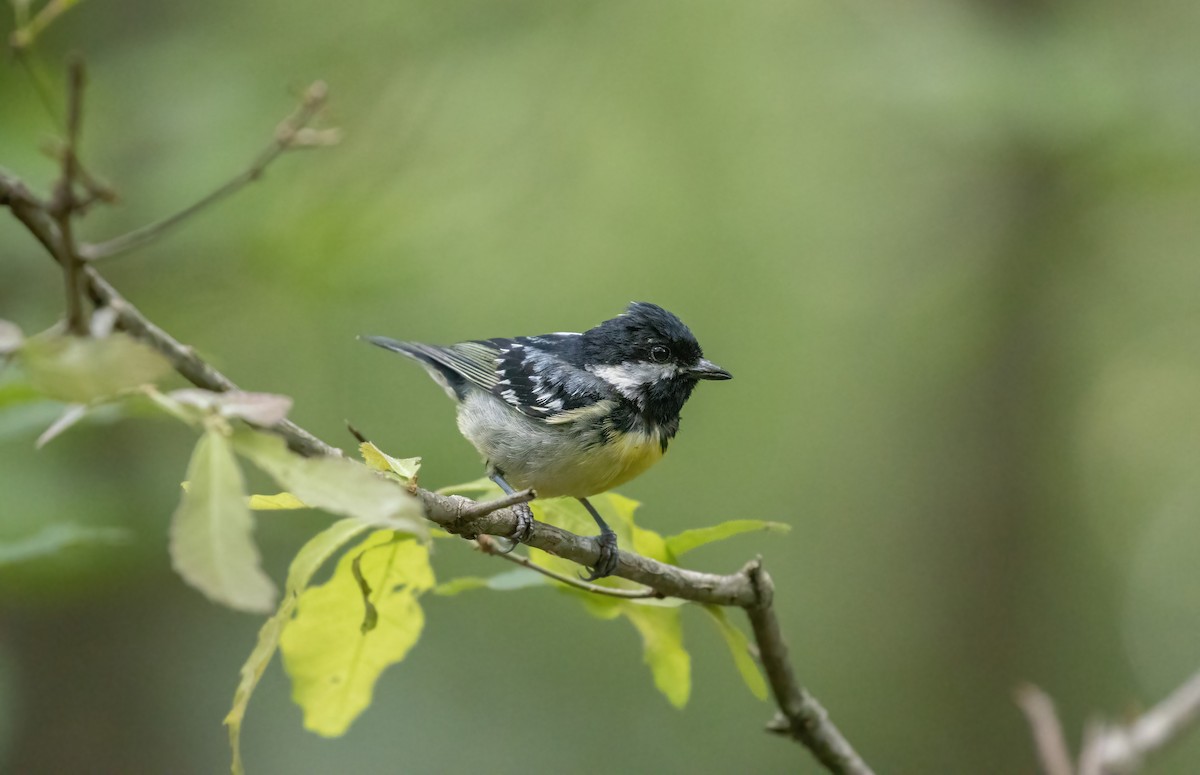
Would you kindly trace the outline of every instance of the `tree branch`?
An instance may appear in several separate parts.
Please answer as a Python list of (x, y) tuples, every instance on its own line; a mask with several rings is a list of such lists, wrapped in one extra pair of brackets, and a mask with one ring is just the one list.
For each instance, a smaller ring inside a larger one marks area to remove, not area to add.
[(79, 204), (74, 191), (79, 168), (78, 145), (81, 128), (85, 74), (83, 61), (76, 56), (68, 64), (68, 76), (66, 121), (66, 140), (61, 159), (62, 173), (48, 207), (48, 212), (58, 225), (60, 236), (60, 264), (63, 269), (68, 330), (77, 335), (87, 334), (88, 326), (81, 290), (80, 273), (82, 264), (73, 234), (72, 220)]
[(316, 81), (307, 88), (302, 101), (295, 111), (278, 125), (273, 140), (255, 159), (250, 166), (196, 202), (161, 220), (105, 242), (81, 246), (80, 253), (84, 260), (94, 261), (129, 252), (153, 241), (201, 211), (235, 193), (248, 184), (261, 178), (269, 165), (285, 152), (296, 148), (329, 145), (336, 142), (338, 136), (335, 130), (327, 130), (323, 133), (309, 129), (308, 125), (322, 109), (327, 99), (328, 89), (324, 82)]
[[(781, 712), (768, 728), (781, 731), (807, 747), (830, 772), (870, 775), (871, 771), (837, 729), (822, 706), (797, 681), (773, 605), (774, 587), (757, 559), (735, 573), (723, 575), (687, 570), (622, 550), (614, 575), (644, 585), (648, 590), (624, 590), (641, 596), (676, 597), (694, 602), (744, 608), (750, 618), (760, 657)], [(198, 387), (220, 392), (238, 389), (235, 383), (143, 315), (91, 266), (83, 266), (78, 274), (94, 303), (114, 309), (117, 327), (155, 348), (170, 360), (176, 371)], [(466, 498), (416, 489), (429, 519), (452, 533), (472, 537), (487, 535), (506, 537), (514, 533), (520, 520), (512, 504), (480, 504)], [(65, 266), (77, 255), (63, 247), (71, 240), (67, 228), (50, 216), (50, 207), (33, 196), (20, 180), (0, 169), (0, 199), (59, 263)], [(230, 194), (261, 174), (263, 168), (295, 141), (277, 138), (276, 144), (263, 153), (248, 171), (191, 207), (163, 221), (91, 248), (86, 258), (95, 259), (133, 249), (157, 237), (204, 206)], [(534, 524), (526, 544), (584, 566), (594, 566), (600, 554), (598, 541), (540, 522)], [(342, 452), (287, 420), (268, 428), (285, 438), (292, 449), (307, 456), (342, 456)], [(304, 106), (297, 115), (305, 121), (312, 117)], [(512, 502), (523, 502), (528, 493), (522, 493)], [(322, 86), (317, 102), (325, 99)]]
[(1161, 749), (1177, 738), (1186, 730), (1200, 721), (1200, 672), (1196, 672), (1171, 694), (1128, 725), (1104, 725), (1090, 743), (1097, 751), (1095, 758), (1099, 766), (1098, 773), (1120, 773), (1133, 772), (1140, 768), (1145, 758)]
[(525, 489), (494, 500), (476, 503), (470, 513), (471, 516), (482, 516), (500, 509), (527, 503), (536, 497), (536, 493), (531, 489)]
[[(1061, 726), (1050, 698), (1037, 687), (1027, 686), (1018, 690), (1017, 701), (1030, 720), (1043, 769), (1049, 775), (1069, 775), (1073, 772), (1083, 775), (1123, 775), (1139, 771), (1148, 757), (1178, 738), (1186, 731), (1200, 722), (1200, 672), (1196, 672), (1166, 698), (1130, 723), (1121, 725), (1094, 719), (1086, 725), (1077, 768), (1072, 765), (1070, 755), (1062, 738)], [(1046, 740), (1051, 736), (1057, 736), (1057, 741)]]

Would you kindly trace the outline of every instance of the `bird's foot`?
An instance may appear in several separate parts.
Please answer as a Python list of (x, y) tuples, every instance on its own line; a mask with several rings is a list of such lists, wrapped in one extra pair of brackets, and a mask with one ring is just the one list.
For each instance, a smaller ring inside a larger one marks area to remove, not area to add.
[(520, 503), (511, 507), (517, 518), (517, 524), (513, 531), (506, 539), (501, 539), (507, 542), (508, 546), (499, 550), (500, 554), (508, 554), (531, 537), (535, 521), (531, 509), (527, 503)]
[(579, 575), (582, 579), (589, 582), (612, 575), (618, 567), (619, 559), (618, 541), (615, 533), (608, 529), (604, 529), (597, 538), (599, 553), (595, 565), (591, 570), (591, 574), (587, 576)]

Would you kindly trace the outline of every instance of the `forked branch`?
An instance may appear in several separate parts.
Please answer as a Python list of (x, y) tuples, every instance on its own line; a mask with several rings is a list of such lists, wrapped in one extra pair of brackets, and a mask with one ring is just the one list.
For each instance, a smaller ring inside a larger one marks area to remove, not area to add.
[[(289, 148), (326, 143), (328, 135), (306, 135), (307, 125), (324, 102), (326, 94), (323, 83), (311, 87), (299, 109), (282, 124), (274, 140), (247, 170), (194, 204), (165, 219), (112, 240), (94, 245), (75, 245), (69, 223), (77, 203), (72, 192), (78, 170), (77, 147), (79, 110), (68, 121), (67, 147), (63, 155), (63, 177), (51, 203), (40, 201), (17, 177), (0, 170), (0, 200), (58, 262), (94, 304), (113, 309), (117, 327), (161, 352), (181, 375), (198, 387), (216, 391), (235, 390), (235, 383), (142, 314), (92, 267), (81, 263), (114, 256), (153, 241), (209, 205), (228, 196), (259, 177), (272, 161)], [(721, 575), (684, 569), (623, 550), (614, 575), (642, 584), (646, 591), (634, 590), (627, 596), (660, 597), (672, 596), (701, 603), (742, 607), (750, 618), (760, 656), (780, 711), (768, 728), (785, 734), (806, 746), (830, 772), (866, 775), (872, 773), (829, 718), (823, 707), (797, 681), (774, 609), (774, 587), (757, 559), (736, 573)], [(520, 520), (512, 504), (524, 502), (531, 494), (522, 492), (509, 501), (484, 505), (460, 496), (445, 496), (420, 488), (416, 493), (423, 503), (428, 518), (448, 531), (463, 536), (507, 536), (513, 534)], [(584, 566), (594, 565), (600, 552), (596, 538), (577, 535), (544, 523), (535, 523), (526, 544)], [(268, 428), (284, 437), (293, 449), (307, 456), (344, 454), (288, 420)], [(82, 68), (74, 98), (81, 100)]]
[(1165, 747), (1200, 722), (1200, 672), (1196, 672), (1167, 697), (1131, 722), (1119, 724), (1094, 719), (1086, 729), (1077, 765), (1072, 762), (1052, 700), (1040, 689), (1031, 685), (1018, 690), (1017, 701), (1031, 725), (1040, 762), (1046, 775), (1123, 775), (1140, 770), (1148, 757)]

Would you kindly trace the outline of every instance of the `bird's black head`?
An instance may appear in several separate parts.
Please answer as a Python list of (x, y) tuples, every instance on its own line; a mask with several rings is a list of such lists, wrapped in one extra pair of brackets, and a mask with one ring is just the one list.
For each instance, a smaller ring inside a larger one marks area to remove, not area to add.
[(669, 426), (672, 432), (677, 425), (679, 412), (699, 379), (723, 380), (732, 378), (730, 374), (704, 358), (701, 348), (690, 330), (678, 317), (655, 304), (634, 301), (621, 316), (603, 322), (582, 335), (582, 355), (585, 367), (602, 378), (638, 407), (642, 414), (657, 425)]

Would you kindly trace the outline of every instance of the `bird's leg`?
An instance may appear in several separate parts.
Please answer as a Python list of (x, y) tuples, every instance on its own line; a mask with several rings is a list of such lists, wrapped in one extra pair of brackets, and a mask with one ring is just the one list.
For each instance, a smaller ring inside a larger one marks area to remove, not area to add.
[(600, 533), (598, 538), (599, 554), (597, 561), (590, 575), (583, 578), (588, 582), (611, 575), (617, 568), (619, 560), (619, 554), (617, 536), (586, 498), (578, 498), (580, 502), (591, 515), (599, 527)]
[[(535, 521), (531, 509), (527, 503), (521, 503), (511, 507), (518, 519), (517, 525), (514, 532), (507, 538), (513, 543), (500, 553), (509, 553), (519, 544), (524, 542), (530, 537)], [(500, 471), (496, 470), (489, 473), (489, 478), (498, 485), (505, 494), (510, 495), (516, 492), (506, 481)]]

